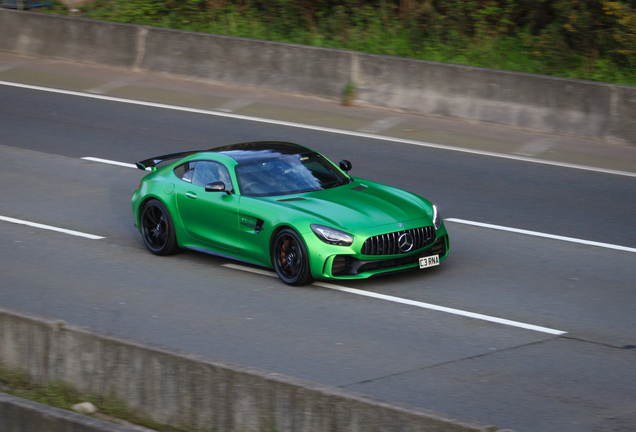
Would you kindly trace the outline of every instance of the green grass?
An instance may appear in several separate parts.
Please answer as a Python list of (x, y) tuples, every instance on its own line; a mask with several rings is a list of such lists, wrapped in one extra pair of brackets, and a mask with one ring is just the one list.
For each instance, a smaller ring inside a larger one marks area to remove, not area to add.
[(181, 429), (159, 424), (135, 413), (128, 409), (124, 403), (113, 397), (108, 397), (82, 394), (71, 386), (62, 382), (58, 382), (42, 385), (36, 383), (24, 372), (0, 367), (0, 391), (18, 397), (54, 407), (70, 411), (73, 405), (83, 402), (91, 402), (96, 406), (101, 414), (162, 432), (194, 432), (194, 429)]

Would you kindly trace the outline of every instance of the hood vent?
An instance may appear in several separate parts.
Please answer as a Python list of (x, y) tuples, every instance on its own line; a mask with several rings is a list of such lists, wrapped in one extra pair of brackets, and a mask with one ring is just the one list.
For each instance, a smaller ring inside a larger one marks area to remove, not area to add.
[(283, 202), (300, 201), (305, 200), (305, 198), (296, 197), (298, 198), (293, 198), (277, 200), (279, 202)]
[(351, 189), (357, 191), (361, 191), (366, 189), (369, 187), (365, 185), (361, 185), (357, 186)]

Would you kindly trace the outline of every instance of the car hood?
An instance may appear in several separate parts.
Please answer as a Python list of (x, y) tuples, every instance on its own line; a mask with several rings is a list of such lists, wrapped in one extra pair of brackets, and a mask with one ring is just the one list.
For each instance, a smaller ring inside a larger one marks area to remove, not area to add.
[(388, 186), (368, 181), (359, 180), (349, 184), (334, 188), (286, 197), (276, 197), (275, 201), (279, 204), (315, 218), (316, 223), (324, 223), (335, 228), (339, 228), (350, 231), (417, 219), (428, 216), (426, 208), (430, 207), (430, 203), (423, 199), (405, 191)]

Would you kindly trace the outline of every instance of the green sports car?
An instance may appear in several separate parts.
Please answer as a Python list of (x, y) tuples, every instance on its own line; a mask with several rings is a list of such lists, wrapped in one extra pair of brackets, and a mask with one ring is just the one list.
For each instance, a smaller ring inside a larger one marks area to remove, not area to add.
[[(169, 154), (137, 162), (138, 169), (153, 171), (144, 177), (131, 198), (134, 220), (148, 249), (156, 255), (169, 255), (185, 248), (230, 258), (275, 269), (281, 280), (290, 285), (304, 285), (315, 279), (360, 279), (392, 272), (436, 266), (447, 257), (449, 250), (448, 234), (437, 208), (424, 198), (396, 188), (349, 176), (350, 162), (342, 160), (338, 167), (319, 153), (300, 145), (282, 142), (248, 142), (210, 149)], [(155, 165), (172, 160), (160, 168)]]

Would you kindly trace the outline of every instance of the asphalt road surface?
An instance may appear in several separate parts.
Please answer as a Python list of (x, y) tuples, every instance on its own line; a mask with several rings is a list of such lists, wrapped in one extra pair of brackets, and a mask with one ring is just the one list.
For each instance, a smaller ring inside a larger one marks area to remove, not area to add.
[[(474, 150), (465, 139), (472, 133), (488, 152), (488, 132), (500, 142), (526, 136), (525, 156), (512, 159), (398, 142), (387, 139), (292, 127), (281, 124), (120, 102), (0, 84), (0, 304), (126, 336), (348, 389), (362, 393), (522, 431), (636, 431), (636, 187), (636, 147), (619, 146), (436, 120), (435, 127), (448, 128), (447, 141), (455, 128), (463, 131), (456, 144)], [(353, 163), (352, 175), (400, 187), (431, 199), (442, 210), (450, 234), (451, 254), (441, 267), (337, 285), (391, 298), (373, 298), (319, 284), (299, 288), (289, 287), (257, 268), (194, 252), (161, 258), (148, 253), (131, 221), (130, 197), (144, 173), (136, 169), (81, 159), (89, 156), (128, 164), (158, 154), (254, 140), (294, 141), (318, 150), (333, 160), (350, 159)], [(309, 106), (314, 114), (321, 106), (329, 123), (329, 102), (309, 100), (287, 108), (272, 103), (271, 118)], [(367, 109), (368, 130), (377, 129), (384, 117), (406, 122), (434, 121)], [(566, 167), (567, 156), (589, 148), (584, 164), (601, 171)], [(524, 159), (542, 156), (551, 147), (565, 159), (561, 164), (534, 163)], [(100, 236), (96, 239), (15, 223), (14, 219)], [(250, 109), (249, 92), (243, 91), (229, 112)], [(17, 60), (0, 56), (5, 71), (20, 67)], [(543, 236), (493, 229), (492, 225), (530, 231)], [(257, 94), (254, 101), (281, 98), (275, 94)], [(232, 102), (231, 90), (225, 89), (223, 103)], [(120, 73), (101, 69), (102, 79)], [(333, 122), (343, 119), (333, 104)], [(205, 87), (202, 83), (183, 83), (183, 87)], [(440, 312), (431, 305), (453, 309)], [(390, 300), (409, 299), (410, 305)]]

